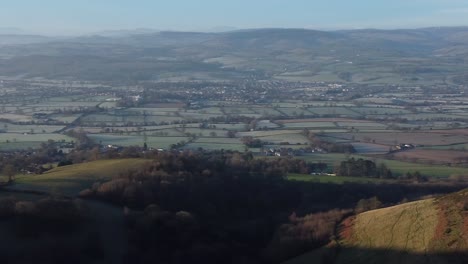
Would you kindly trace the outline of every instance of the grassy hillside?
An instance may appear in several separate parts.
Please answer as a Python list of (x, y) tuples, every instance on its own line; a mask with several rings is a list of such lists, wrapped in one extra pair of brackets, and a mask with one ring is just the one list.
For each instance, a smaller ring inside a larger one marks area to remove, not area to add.
[(135, 169), (147, 162), (145, 159), (114, 159), (112, 160), (102, 160), (86, 163), (67, 166), (55, 168), (41, 175), (30, 175), (18, 177), (16, 181), (16, 184), (11, 187), (12, 189), (44, 191), (49, 192), (56, 192), (67, 195), (75, 195), (80, 191), (88, 187), (97, 181), (104, 181), (108, 180), (113, 176), (126, 171)]
[(337, 240), (327, 247), (310, 252), (287, 262), (289, 264), (312, 263), (466, 263), (468, 257), (466, 253), (468, 249), (468, 190), (432, 199), (428, 199), (362, 213), (354, 217), (346, 219), (341, 225)]
[(418, 201), (392, 207), (366, 212), (358, 215), (352, 224), (350, 233), (343, 238), (343, 245), (349, 247), (403, 250), (421, 253), (427, 251), (434, 235), (438, 220), (438, 214), (436, 206), (433, 199)]

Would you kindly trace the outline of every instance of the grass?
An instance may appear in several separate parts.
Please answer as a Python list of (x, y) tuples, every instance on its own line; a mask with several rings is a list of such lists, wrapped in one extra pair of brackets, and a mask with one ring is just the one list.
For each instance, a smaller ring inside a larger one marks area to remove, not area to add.
[(2, 122), (0, 122), (0, 129), (6, 130), (7, 132), (14, 133), (29, 133), (32, 131), (35, 133), (52, 133), (61, 129), (65, 127), (63, 126), (49, 125), (24, 125), (10, 124)]
[(370, 133), (364, 132), (354, 133), (338, 134), (335, 136), (340, 136), (344, 138), (350, 138), (354, 137), (355, 140), (363, 142), (370, 141), (374, 141), (377, 143), (387, 145), (394, 145), (400, 143), (410, 143), (416, 145), (434, 146), (435, 145), (445, 145), (467, 143), (468, 141), (468, 137), (459, 133), (452, 133), (448, 130), (449, 131), (417, 132), (394, 132), (386, 131)]
[(204, 149), (205, 150), (222, 150), (220, 149), (229, 150), (242, 152), (245, 150), (245, 146), (242, 144), (232, 144), (214, 143), (194, 142), (196, 143), (191, 143), (185, 146), (185, 149), (189, 149), (196, 150), (200, 148)]
[[(139, 136), (129, 136), (109, 135), (97, 134), (93, 134), (88, 136), (96, 142), (106, 145), (130, 146), (143, 146), (145, 141), (143, 135)], [(188, 141), (188, 138), (184, 137), (157, 137), (151, 136), (151, 132), (147, 132), (148, 135), (146, 139), (147, 145), (154, 148), (169, 148), (170, 145), (178, 143), (182, 141)]]
[(266, 142), (270, 142), (276, 144), (284, 143), (288, 143), (292, 145), (299, 144), (306, 145), (310, 144), (308, 138), (303, 135), (299, 133), (291, 133), (289, 134), (277, 135), (271, 136), (257, 137), (261, 140)]
[(288, 123), (284, 124), (284, 127), (287, 128), (295, 128), (299, 129), (304, 128), (320, 128), (318, 129), (327, 128), (337, 128), (337, 127), (334, 123), (330, 122), (299, 122), (297, 123)]
[(338, 126), (341, 127), (353, 128), (362, 129), (372, 129), (379, 130), (386, 129), (387, 125), (382, 124), (380, 123), (362, 122), (355, 123), (351, 122), (337, 122)]
[(360, 116), (360, 114), (349, 109), (350, 108), (340, 107), (314, 107), (307, 109), (311, 112), (318, 115), (337, 115), (351, 117), (351, 118)]
[(468, 175), (468, 168), (454, 167), (439, 165), (416, 164), (416, 163), (405, 162), (393, 160), (389, 160), (377, 159), (377, 163), (384, 163), (397, 175), (405, 174), (406, 172), (410, 172), (415, 173), (413, 172), (419, 171), (422, 175), (427, 176), (440, 178), (444, 178), (448, 177), (452, 175)]
[(296, 174), (289, 174), (287, 177), (288, 180), (294, 181), (305, 182), (328, 183), (338, 184), (353, 183), (381, 183), (390, 182), (390, 180), (386, 180), (373, 178), (355, 177), (332, 176), (324, 175), (318, 175)]
[[(365, 212), (344, 221), (340, 229), (340, 235), (335, 244), (309, 252), (284, 263), (290, 264), (323, 263), (324, 256), (334, 255), (325, 263), (409, 263), (465, 263), (466, 259), (456, 255), (449, 256), (453, 253), (466, 253), (467, 244), (467, 215), (463, 205), (468, 196), (468, 189), (459, 192), (446, 195), (433, 199), (427, 199), (376, 210)], [(435, 254), (448, 254), (438, 256)], [(333, 246), (339, 245), (339, 249)]]
[(397, 115), (407, 114), (411, 113), (407, 110), (399, 108), (390, 108), (370, 107), (354, 107), (353, 110), (362, 114), (369, 115), (374, 115), (372, 114), (379, 115)]
[(448, 145), (434, 146), (422, 147), (421, 149), (446, 150), (453, 150), (466, 151), (468, 148), (468, 144), (464, 143), (460, 144)]
[(400, 152), (393, 154), (394, 157), (399, 160), (416, 160), (422, 162), (433, 164), (460, 164), (460, 163), (464, 165), (466, 159), (468, 159), (468, 153), (464, 151), (446, 150), (422, 149), (414, 149), (411, 150)]
[(376, 144), (368, 143), (362, 143), (358, 142), (360, 143), (351, 143), (353, 146), (356, 152), (362, 154), (381, 154), (388, 153), (389, 149), (389, 146)]
[(369, 159), (369, 157), (367, 157), (359, 155), (353, 155), (338, 153), (325, 153), (327, 154), (320, 153), (316, 153), (318, 154), (314, 154), (305, 156), (298, 156), (297, 158), (303, 159), (304, 160), (308, 162), (320, 162), (325, 163), (330, 167), (328, 168), (333, 168), (334, 166), (340, 162), (348, 159), (353, 157), (357, 159), (358, 158)]
[(376, 249), (382, 249), (401, 250), (419, 253), (423, 253), (428, 249), (435, 232), (438, 221), (437, 209), (432, 198), (425, 200), (407, 203), (400, 205), (371, 211), (360, 214), (355, 219), (350, 238), (343, 241), (344, 245), (354, 247)]
[(290, 130), (274, 130), (270, 131), (259, 131), (243, 132), (237, 133), (237, 137), (251, 136), (259, 139), (265, 142), (269, 142), (277, 144), (287, 142), (290, 144), (308, 144), (309, 140), (303, 135), (302, 135), (300, 131)]
[(180, 121), (184, 119), (180, 117), (173, 115), (163, 115), (159, 116), (153, 115), (144, 116), (138, 113), (133, 114), (122, 111), (117, 114), (95, 114), (89, 115), (83, 118), (82, 122), (86, 124), (98, 124), (100, 125), (104, 123), (108, 124), (117, 123), (127, 123), (132, 122), (133, 124), (152, 123), (168, 122), (169, 123), (175, 121)]
[(237, 138), (233, 138), (211, 137), (205, 137), (207, 138), (202, 137), (195, 140), (195, 142), (189, 144), (184, 148), (191, 149), (195, 149), (202, 148), (206, 150), (218, 150), (222, 149), (227, 150), (231, 150), (243, 152), (245, 148), (245, 145), (241, 143), (239, 139)]
[(114, 159), (112, 160), (103, 160), (55, 168), (41, 175), (34, 175), (20, 176), (16, 179), (16, 183), (10, 188), (22, 190), (29, 190), (51, 192), (57, 192), (63, 194), (72, 196), (76, 195), (82, 190), (90, 187), (95, 181), (106, 181), (119, 174), (119, 173), (138, 168), (149, 161), (145, 159)]
[[(243, 123), (233, 123), (227, 124), (217, 123), (212, 125), (216, 126), (216, 129), (222, 129), (231, 130), (242, 131), (247, 129), (247, 125)], [(276, 125), (275, 127), (277, 127)]]
[(354, 154), (351, 155), (338, 153), (329, 153), (327, 154), (315, 154), (304, 156), (298, 156), (297, 158), (303, 159), (308, 162), (322, 162), (327, 164), (329, 168), (332, 168), (340, 162), (348, 159), (353, 157), (357, 159), (360, 158), (372, 160), (378, 164), (383, 163), (392, 170), (393, 174), (397, 176), (405, 174), (408, 172), (415, 173), (413, 172), (419, 171), (422, 175), (430, 177), (442, 178), (446, 178), (452, 175), (468, 175), (468, 168), (444, 166), (445, 165), (434, 165), (422, 164), (377, 158), (362, 155)]
[(214, 135), (213, 137), (227, 137), (227, 131), (219, 129), (207, 129), (193, 128), (189, 128), (187, 129), (181, 130), (182, 132), (187, 133), (195, 134), (198, 136), (206, 137)]
[(36, 148), (40, 146), (42, 142), (46, 142), (49, 140), (60, 141), (64, 141), (68, 142), (76, 140), (65, 135), (57, 134), (28, 134), (4, 133), (0, 133), (0, 150), (12, 150), (21, 149)]
[(81, 116), (81, 114), (54, 114), (50, 115), (50, 118), (61, 122), (67, 123), (71, 123)]

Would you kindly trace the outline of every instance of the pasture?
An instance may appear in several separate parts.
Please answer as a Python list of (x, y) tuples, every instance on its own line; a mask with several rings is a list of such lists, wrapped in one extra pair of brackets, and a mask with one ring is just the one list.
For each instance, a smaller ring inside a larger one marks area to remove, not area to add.
[(22, 149), (35, 148), (40, 147), (41, 143), (46, 142), (49, 140), (53, 140), (57, 142), (63, 141), (68, 142), (75, 141), (75, 139), (61, 134), (43, 133), (45, 134), (31, 134), (9, 133), (0, 133), (0, 150), (7, 150)]
[(351, 144), (354, 148), (358, 154), (383, 154), (388, 152), (389, 150), (389, 146), (376, 144), (370, 143), (363, 143), (357, 142), (359, 143), (351, 143)]
[(50, 125), (31, 125), (13, 124), (4, 122), (0, 122), (0, 130), (3, 130), (4, 132), (17, 133), (53, 133), (60, 130), (64, 128), (64, 126)]
[(215, 138), (211, 137), (207, 138), (200, 137), (202, 138), (198, 138), (193, 142), (187, 145), (183, 148), (187, 149), (191, 149), (195, 150), (199, 148), (201, 148), (205, 150), (222, 150), (220, 149), (238, 151), (243, 152), (246, 148), (244, 144), (242, 144), (238, 138)]
[(468, 152), (451, 150), (422, 149), (413, 149), (411, 150), (403, 151), (393, 154), (394, 157), (399, 160), (405, 160), (409, 161), (425, 163), (434, 164), (467, 164), (468, 160)]
[(333, 122), (299, 122), (295, 123), (291, 122), (292, 123), (286, 123), (282, 126), (284, 126), (284, 128), (293, 129), (301, 129), (305, 128), (310, 129), (332, 129), (337, 128), (337, 124)]
[(419, 172), (423, 175), (426, 176), (440, 178), (446, 178), (452, 175), (468, 175), (468, 168), (460, 167), (456, 167), (444, 165), (433, 165), (417, 163), (402, 161), (383, 159), (376, 159), (377, 162), (386, 164), (387, 167), (391, 169), (394, 175), (403, 175), (408, 172), (412, 173)]
[(71, 196), (75, 196), (82, 190), (89, 187), (95, 182), (102, 182), (110, 180), (114, 176), (118, 176), (120, 173), (137, 169), (149, 161), (144, 159), (114, 159), (112, 160), (102, 160), (79, 164), (60, 167), (55, 168), (40, 175), (32, 175), (18, 176), (15, 182), (15, 184), (8, 188), (16, 190), (29, 190), (58, 193)]
[(468, 143), (468, 135), (464, 135), (447, 131), (443, 132), (354, 132), (343, 134), (337, 134), (334, 136), (362, 142), (371, 142), (389, 146), (403, 143), (408, 144), (427, 146), (449, 145), (453, 144)]
[(468, 168), (443, 165), (435, 165), (416, 163), (405, 161), (392, 160), (383, 158), (377, 158), (372, 156), (368, 156), (356, 154), (350, 154), (331, 153), (327, 154), (321, 153), (316, 153), (308, 155), (296, 157), (312, 163), (318, 162), (322, 162), (327, 164), (330, 169), (337, 165), (342, 161), (352, 158), (359, 159), (357, 158), (369, 159), (377, 163), (377, 164), (384, 163), (392, 172), (394, 176), (398, 176), (406, 174), (408, 172), (413, 173), (417, 171), (424, 175), (424, 176), (440, 178), (447, 178), (452, 175), (468, 175)]
[(259, 139), (270, 144), (298, 145), (308, 145), (309, 141), (306, 136), (304, 136), (300, 131), (288, 130), (275, 130), (271, 131), (260, 131), (240, 132), (236, 134), (239, 137), (250, 136), (254, 138)]
[(392, 207), (375, 210), (359, 214), (356, 218), (351, 228), (351, 236), (342, 242), (345, 246), (365, 248), (382, 249), (408, 251), (416, 253), (423, 253), (428, 249), (434, 235), (438, 221), (437, 209), (432, 199), (412, 202)]
[(344, 116), (352, 118), (361, 116), (361, 114), (353, 110), (353, 108), (341, 107), (315, 107), (311, 108), (308, 108), (309, 111), (314, 114), (318, 116)]
[[(90, 134), (89, 137), (96, 142), (105, 145), (128, 146), (143, 146), (145, 139), (144, 135), (137, 136), (139, 135), (129, 136), (110, 135), (100, 134)], [(185, 137), (173, 137), (169, 136), (165, 137), (165, 136), (162, 137), (146, 136), (146, 142), (148, 147), (168, 149), (172, 144), (176, 144), (183, 141), (187, 142), (189, 138)]]
[(388, 183), (392, 181), (386, 180), (373, 178), (353, 177), (334, 176), (322, 175), (316, 175), (298, 174), (294, 174), (290, 173), (292, 174), (288, 174), (287, 179), (291, 181), (305, 182), (324, 183), (340, 184), (351, 183), (360, 183), (364, 184), (373, 183), (373, 184), (378, 183)]

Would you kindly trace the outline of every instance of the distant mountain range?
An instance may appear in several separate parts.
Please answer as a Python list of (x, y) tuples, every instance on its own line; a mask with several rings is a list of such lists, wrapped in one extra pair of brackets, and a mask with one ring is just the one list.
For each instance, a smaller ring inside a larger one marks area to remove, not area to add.
[[(443, 27), (437, 28), (387, 30), (370, 29), (356, 30), (323, 31), (300, 29), (257, 29), (207, 33), (193, 32), (175, 32), (144, 29), (101, 32), (85, 36), (69, 38), (57, 38), (32, 35), (4, 34), (0, 36), (0, 58), (10, 65), (9, 69), (3, 69), (4, 74), (26, 74), (32, 76), (45, 74), (47, 78), (67, 78), (90, 79), (96, 78), (81, 74), (81, 69), (94, 68), (98, 63), (104, 80), (113, 75), (110, 71), (117, 70), (135, 76), (135, 70), (139, 78), (162, 80), (166, 74), (185, 76), (207, 76), (206, 79), (227, 79), (231, 78), (227, 71), (236, 72), (236, 76), (244, 78), (253, 74), (259, 78), (271, 78), (295, 81), (320, 81), (366, 83), (394, 83), (411, 82), (419, 84), (464, 84), (468, 79), (466, 61), (468, 57), (468, 27)], [(43, 70), (59, 61), (67, 65), (66, 60), (73, 60), (78, 70), (59, 67), (52, 75)], [(41, 62), (36, 62), (37, 56), (41, 56)], [(36, 68), (42, 69), (39, 73)]]
[(86, 34), (91, 36), (93, 35), (107, 37), (119, 37), (135, 35), (142, 34), (151, 34), (159, 32), (159, 30), (153, 29), (143, 28), (139, 28), (137, 29), (133, 29), (113, 30), (109, 30), (97, 32), (96, 33)]
[(0, 34), (0, 46), (24, 44), (41, 43), (53, 41), (58, 39), (55, 38), (37, 35), (15, 34), (8, 34), (2, 33), (4, 34)]

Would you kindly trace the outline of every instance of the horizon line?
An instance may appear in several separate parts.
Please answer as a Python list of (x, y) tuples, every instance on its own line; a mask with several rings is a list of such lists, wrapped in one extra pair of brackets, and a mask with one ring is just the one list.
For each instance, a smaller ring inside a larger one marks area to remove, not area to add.
[[(0, 30), (12, 30), (18, 32), (0, 33), (0, 35), (34, 36), (63, 37), (97, 36), (114, 33), (124, 33), (126, 30), (130, 35), (132, 31), (148, 31), (147, 34), (165, 32), (192, 33), (209, 33), (213, 34), (235, 32), (261, 30), (304, 30), (330, 32), (342, 31), (365, 30), (380, 30), (384, 31), (405, 30), (416, 30), (440, 28), (440, 29), (447, 28), (468, 28), (468, 25), (455, 25), (449, 26), (445, 25), (443, 26), (431, 25), (433, 26), (409, 27), (250, 27), (246, 28), (226, 27), (224, 28), (232, 28), (227, 30), (215, 30), (216, 27), (210, 30), (195, 30), (173, 29), (161, 29), (140, 27), (130, 28), (106, 29), (77, 33), (79, 32), (66, 34), (60, 33), (50, 33), (40, 32), (33, 30), (26, 30), (22, 28), (5, 26), (6, 27), (0, 27)], [(145, 32), (136, 34), (146, 34)], [(64, 29), (59, 31), (65, 31)]]

